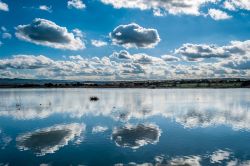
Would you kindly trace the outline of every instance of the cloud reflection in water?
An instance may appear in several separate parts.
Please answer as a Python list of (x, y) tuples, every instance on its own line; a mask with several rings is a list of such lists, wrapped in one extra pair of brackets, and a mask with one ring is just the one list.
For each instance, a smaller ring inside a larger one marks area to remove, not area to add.
[(134, 149), (135, 149), (139, 148), (148, 144), (157, 144), (155, 143), (159, 142), (159, 138), (161, 134), (161, 131), (157, 125), (151, 124), (139, 124), (135, 126), (131, 125), (126, 125), (123, 127), (114, 129), (112, 135), (112, 140), (114, 140), (117, 146), (124, 147), (128, 147)]
[(17, 147), (21, 150), (32, 150), (36, 155), (41, 156), (42, 156), (48, 153), (53, 153), (58, 150), (62, 147), (68, 144), (68, 142), (74, 140), (76, 137), (80, 137), (81, 133), (85, 130), (85, 125), (83, 124), (74, 123), (70, 124), (67, 124), (57, 125), (50, 127), (45, 128), (36, 130), (36, 131), (25, 133), (17, 137), (16, 142), (17, 140)]
[[(145, 89), (141, 90), (137, 89), (129, 90), (126, 89), (114, 90), (80, 89), (76, 90), (72, 89), (54, 90), (42, 92), (38, 90), (29, 91), (21, 90), (17, 90), (0, 94), (0, 100), (3, 102), (0, 107), (0, 117), (10, 117), (17, 120), (21, 120), (42, 119), (47, 118), (55, 114), (62, 114), (72, 118), (80, 118), (87, 115), (90, 116), (100, 116), (109, 117), (116, 121), (120, 121), (127, 122), (132, 119), (146, 119), (155, 116), (160, 116), (172, 119), (187, 128), (204, 127), (219, 125), (224, 125), (229, 126), (236, 130), (250, 130), (250, 100), (249, 89), (164, 89), (156, 90)], [(16, 110), (15, 105), (17, 96), (22, 95), (22, 110)], [(89, 95), (102, 96), (98, 103), (89, 102)]]

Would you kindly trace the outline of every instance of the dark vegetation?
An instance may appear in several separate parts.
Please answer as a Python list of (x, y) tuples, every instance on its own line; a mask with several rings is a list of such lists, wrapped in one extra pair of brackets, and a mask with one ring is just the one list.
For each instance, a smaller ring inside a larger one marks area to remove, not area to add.
[(91, 82), (91, 81), (72, 81), (38, 80), (33, 80), (31, 81), (27, 80), (23, 80), (19, 81), (18, 79), (7, 79), (8, 81), (4, 79), (0, 79), (0, 88), (250, 88), (250, 79), (244, 79), (238, 78), (234, 79), (232, 78), (228, 79), (194, 79), (172, 80), (158, 80), (136, 81), (106, 81), (102, 82), (95, 81)]

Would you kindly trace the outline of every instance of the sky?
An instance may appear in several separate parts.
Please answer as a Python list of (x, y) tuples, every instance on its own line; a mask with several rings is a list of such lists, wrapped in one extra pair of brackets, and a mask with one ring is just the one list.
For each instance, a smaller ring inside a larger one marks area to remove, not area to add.
[(50, 79), (75, 80), (147, 80), (180, 79), (221, 78), (250, 78), (250, 1), (246, 0), (129, 0), (21, 0), (0, 0), (0, 78)]

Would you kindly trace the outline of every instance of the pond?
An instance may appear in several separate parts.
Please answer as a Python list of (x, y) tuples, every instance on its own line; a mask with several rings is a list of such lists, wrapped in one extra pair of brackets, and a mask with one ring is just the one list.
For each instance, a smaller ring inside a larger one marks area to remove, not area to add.
[(0, 166), (5, 165), (13, 166), (20, 165), (30, 166), (39, 165), (79, 166), (83, 165), (94, 166), (106, 166), (113, 165), (117, 166), (150, 165), (189, 165), (194, 166), (205, 165), (250, 165), (250, 89), (77, 89), (0, 89)]

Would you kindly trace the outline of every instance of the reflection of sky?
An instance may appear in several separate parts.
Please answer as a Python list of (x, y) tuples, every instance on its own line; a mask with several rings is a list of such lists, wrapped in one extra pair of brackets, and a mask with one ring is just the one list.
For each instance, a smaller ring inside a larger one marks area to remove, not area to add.
[[(239, 129), (250, 130), (250, 111), (248, 111), (250, 104), (250, 97), (248, 89), (203, 90), (162, 90), (110, 90), (78, 89), (58, 90), (54, 89), (52, 90), (14, 90), (10, 91), (6, 90), (1, 91), (0, 96), (0, 117), (10, 117), (14, 119), (20, 120), (43, 119), (58, 114), (63, 114), (69, 117), (76, 118), (80, 118), (86, 115), (111, 117), (115, 120), (127, 121), (133, 118), (138, 119), (145, 119), (157, 115), (172, 119), (188, 128), (213, 126), (214, 125), (225, 125), (237, 130)], [(101, 99), (97, 102), (89, 102), (89, 97), (95, 95)]]
[[(0, 142), (0, 156), (0, 163), (9, 163), (9, 165), (27, 165), (27, 161), (22, 160), (25, 156), (34, 165), (47, 164), (52, 165), (112, 165), (116, 164), (125, 165), (154, 165), (158, 164), (173, 165), (245, 165), (250, 163), (250, 143), (250, 114), (248, 110), (250, 103), (250, 96), (249, 89), (153, 89), (79, 89), (14, 89), (10, 90), (0, 90)], [(89, 96), (96, 96), (101, 99), (96, 102), (89, 102)], [(53, 137), (51, 139), (37, 143), (42, 138)], [(9, 139), (5, 145), (2, 141)]]
[(5, 149), (12, 140), (12, 138), (7, 135), (0, 129), (0, 147), (1, 149)]
[[(118, 163), (114, 165), (116, 166), (199, 166), (203, 165), (204, 160), (208, 160), (212, 161), (209, 164), (210, 165), (217, 165), (236, 166), (249, 166), (250, 164), (250, 160), (244, 160), (242, 161), (236, 158), (235, 158), (233, 153), (229, 151), (219, 149), (211, 154), (196, 155), (184, 156), (176, 156), (169, 159), (166, 159), (166, 157), (162, 156), (160, 162), (157, 158), (160, 156), (156, 156), (153, 163), (141, 163), (129, 162), (128, 164)], [(207, 165), (209, 165), (208, 164), (204, 164)]]
[(93, 127), (92, 129), (92, 133), (101, 133), (106, 131), (107, 129), (108, 131), (108, 127), (104, 126), (96, 125), (98, 126)]

